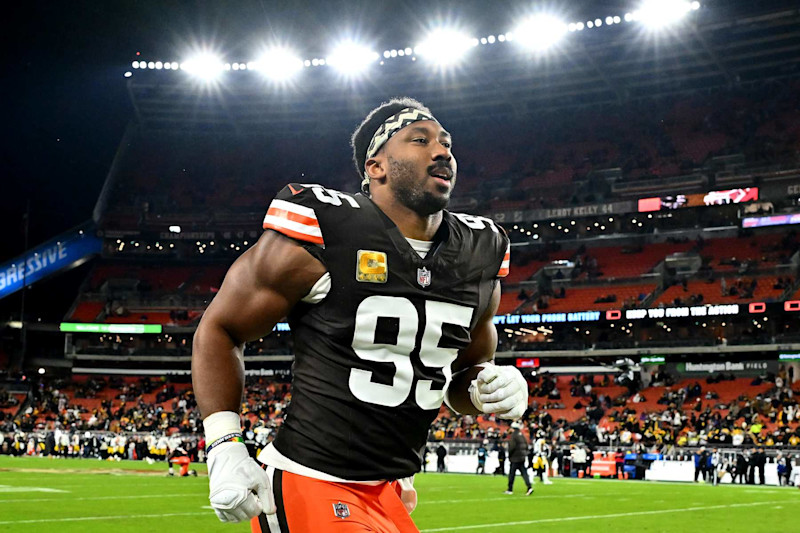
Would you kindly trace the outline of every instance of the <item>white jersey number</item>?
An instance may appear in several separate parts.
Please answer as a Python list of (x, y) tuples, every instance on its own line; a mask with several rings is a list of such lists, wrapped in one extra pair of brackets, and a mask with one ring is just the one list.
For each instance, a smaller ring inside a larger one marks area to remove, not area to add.
[[(438, 347), (442, 336), (442, 326), (446, 323), (469, 328), (473, 308), (445, 302), (426, 301), (425, 308), (426, 320), (421, 324), (419, 314), (411, 301), (403, 297), (381, 296), (370, 296), (361, 302), (356, 313), (354, 336), (352, 346), (356, 354), (363, 360), (384, 363), (391, 363), (396, 367), (391, 385), (372, 382), (373, 372), (361, 369), (350, 369), (349, 386), (354, 396), (364, 402), (391, 407), (400, 406), (408, 397), (413, 386), (414, 371), (410, 356), (416, 346), (416, 338), (420, 327), (424, 327), (420, 348), (420, 361), (427, 367), (440, 369), (446, 381), (442, 390), (432, 390), (433, 380), (418, 380), (415, 393), (415, 401), (422, 409), (431, 410), (441, 406), (445, 391), (452, 377), (450, 366), (457, 357), (457, 349)], [(391, 343), (375, 342), (380, 319), (388, 320), (396, 326), (396, 341)]]

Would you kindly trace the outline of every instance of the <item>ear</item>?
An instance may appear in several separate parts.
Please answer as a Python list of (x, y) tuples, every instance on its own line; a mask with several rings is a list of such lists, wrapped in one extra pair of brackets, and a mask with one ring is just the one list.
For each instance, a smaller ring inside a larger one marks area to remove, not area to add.
[(374, 157), (369, 159), (365, 162), (365, 170), (371, 181), (372, 180), (382, 180), (386, 178), (386, 166), (385, 158), (380, 155), (382, 154), (378, 154)]

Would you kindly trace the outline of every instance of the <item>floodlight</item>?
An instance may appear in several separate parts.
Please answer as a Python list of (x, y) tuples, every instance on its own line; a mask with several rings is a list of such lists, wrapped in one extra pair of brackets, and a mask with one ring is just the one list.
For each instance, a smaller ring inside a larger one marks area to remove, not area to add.
[(129, 78), (132, 76), (132, 72), (131, 71), (127, 71), (124, 73), (124, 77)]
[(684, 17), (688, 12), (692, 10), (692, 6), (689, 2), (682, 0), (645, 0), (638, 11), (633, 14), (635, 19), (640, 21), (648, 27), (656, 29), (665, 27), (678, 21)]
[(365, 46), (352, 42), (344, 42), (335, 48), (334, 52), (327, 59), (318, 61), (320, 65), (329, 64), (341, 72), (347, 74), (356, 74), (365, 70), (379, 59), (379, 54)]
[(224, 69), (224, 65), (220, 58), (214, 55), (206, 53), (202, 53), (192, 57), (180, 65), (181, 69), (197, 77), (207, 81), (211, 81), (218, 77)]
[(528, 19), (518, 26), (514, 31), (515, 40), (527, 48), (534, 50), (541, 51), (550, 47), (562, 39), (568, 30), (567, 24), (553, 16), (547, 15), (538, 15)]
[(457, 63), (472, 48), (478, 45), (478, 38), (471, 38), (464, 34), (454, 30), (444, 29), (430, 31), (431, 36), (414, 48), (414, 52), (428, 60), (440, 65), (447, 65)]
[(290, 50), (282, 48), (274, 48), (267, 51), (256, 61), (247, 65), (249, 69), (257, 71), (269, 79), (276, 81), (286, 80), (290, 78), (303, 68), (304, 63), (302, 59)]

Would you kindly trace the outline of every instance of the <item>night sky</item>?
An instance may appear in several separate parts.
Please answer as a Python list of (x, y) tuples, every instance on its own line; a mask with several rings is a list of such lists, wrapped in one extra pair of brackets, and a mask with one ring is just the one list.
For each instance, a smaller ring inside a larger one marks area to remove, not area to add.
[[(441, 16), (476, 21), (476, 32), (493, 21), (481, 15), (483, 2), (439, 2), (434, 13), (431, 2), (395, 2), (331, 1), (319, 2), (252, 0), (234, 2), (106, 1), (22, 2), (6, 15), (2, 93), (5, 97), (7, 114), (3, 128), (0, 221), (4, 230), (0, 245), (0, 264), (24, 252), (23, 215), (30, 201), (30, 248), (89, 219), (125, 128), (134, 116), (123, 76), (139, 50), (143, 57), (180, 60), (193, 45), (212, 43), (233, 58), (247, 59), (258, 46), (276, 40), (292, 45), (305, 57), (322, 54), (346, 31), (389, 46), (409, 43), (419, 28)], [(62, 275), (29, 290), (31, 310), (48, 318), (58, 317), (76, 294), (87, 267)], [(0, 301), (0, 320), (9, 317), (19, 306), (19, 293)], [(48, 303), (50, 294), (61, 294), (58, 302)]]
[[(476, 33), (509, 30), (521, 3), (504, 0), (493, 2), (491, 11), (478, 1), (443, 2), (317, 1), (280, 1), (259, 0), (202, 2), (99, 1), (21, 2), (8, 20), (11, 32), (4, 54), (3, 91), (10, 116), (6, 119), (2, 146), (3, 192), (0, 196), (0, 220), (6, 232), (0, 243), (0, 263), (23, 252), (22, 219), (27, 199), (31, 202), (30, 245), (35, 245), (89, 219), (125, 127), (134, 115), (122, 76), (139, 50), (148, 60), (157, 56), (173, 60), (183, 56), (193, 43), (214, 43), (232, 57), (247, 58), (258, 45), (275, 39), (292, 45), (306, 57), (323, 53), (336, 40), (348, 32), (389, 48), (418, 41), (420, 29), (439, 20), (463, 21)], [(607, 1), (603, 2), (570, 2), (572, 12), (604, 13), (613, 6), (624, 6), (627, 2)]]

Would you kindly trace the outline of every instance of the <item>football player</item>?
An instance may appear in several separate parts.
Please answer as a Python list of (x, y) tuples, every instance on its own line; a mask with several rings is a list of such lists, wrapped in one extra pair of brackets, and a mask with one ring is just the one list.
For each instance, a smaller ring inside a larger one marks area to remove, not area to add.
[(546, 439), (546, 432), (540, 429), (537, 433), (537, 437), (533, 448), (534, 454), (533, 469), (545, 486), (553, 483), (549, 480), (549, 471), (550, 465), (549, 463), (550, 447)]
[[(509, 271), (509, 240), (502, 229), (486, 218), (449, 213), (446, 208), (458, 174), (450, 134), (427, 108), (411, 98), (395, 99), (374, 109), (354, 132), (351, 145), (363, 192), (351, 195), (313, 184), (289, 183), (269, 205), (259, 241), (232, 265), (217, 296), (210, 304), (195, 334), (192, 361), (193, 382), (206, 433), (211, 505), (222, 522), (252, 519), (253, 531), (418, 531), (409, 515), (417, 503), (412, 478), (419, 470), (428, 431), (443, 401), (463, 414), (493, 413), (500, 418), (517, 419), (528, 404), (527, 382), (516, 368), (492, 364), (498, 337), (493, 321), (500, 297), (500, 281)], [(244, 385), (243, 344), (267, 334), (286, 316), (294, 338), (292, 401), (276, 438), (258, 455), (264, 469), (249, 457), (242, 438), (239, 410)]]

